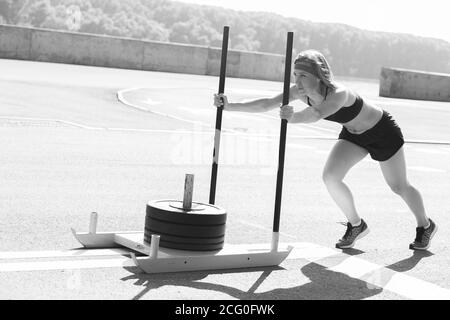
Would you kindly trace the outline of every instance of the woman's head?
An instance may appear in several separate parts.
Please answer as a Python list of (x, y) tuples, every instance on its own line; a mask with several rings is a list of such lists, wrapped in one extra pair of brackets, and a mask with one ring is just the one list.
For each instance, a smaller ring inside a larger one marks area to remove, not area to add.
[(307, 50), (299, 53), (294, 61), (294, 75), (298, 74), (306, 73), (315, 77), (321, 83), (325, 86), (331, 89), (335, 89), (337, 86), (334, 79), (331, 69), (327, 61), (323, 55), (319, 52), (315, 50)]

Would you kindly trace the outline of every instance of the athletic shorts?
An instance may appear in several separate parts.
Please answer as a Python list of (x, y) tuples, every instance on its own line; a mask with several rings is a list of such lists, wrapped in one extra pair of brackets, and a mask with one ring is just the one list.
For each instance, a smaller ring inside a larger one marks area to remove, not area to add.
[(368, 130), (360, 134), (351, 134), (344, 126), (339, 135), (339, 139), (347, 140), (367, 150), (372, 158), (377, 161), (385, 161), (391, 158), (404, 144), (404, 139), (400, 128), (392, 117), (388, 112), (383, 110), (383, 116), (375, 126)]

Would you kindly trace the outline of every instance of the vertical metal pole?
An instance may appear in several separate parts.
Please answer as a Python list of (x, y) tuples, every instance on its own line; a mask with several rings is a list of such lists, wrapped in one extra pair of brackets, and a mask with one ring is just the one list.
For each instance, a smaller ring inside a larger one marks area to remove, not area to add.
[(98, 213), (96, 212), (91, 212), (89, 228), (89, 233), (92, 234), (96, 234), (98, 218)]
[[(220, 139), (223, 107), (218, 107), (216, 115), (216, 121), (214, 141), (214, 145), (213, 158), (211, 178), (210, 189), (209, 204), (215, 204), (215, 198), (217, 178), (218, 165), (219, 157)], [(229, 30), (229, 26), (224, 26), (222, 46), (221, 59), (220, 75), (219, 80), (219, 87), (218, 94), (224, 93), (226, 70), (227, 56), (228, 46)]]
[(186, 174), (185, 177), (184, 193), (183, 198), (183, 211), (187, 211), (191, 210), (192, 206), (193, 189), (194, 179), (194, 175), (192, 174)]
[[(276, 191), (275, 206), (274, 215), (273, 232), (278, 234), (279, 230), (280, 218), (281, 203), (283, 180), (284, 166), (285, 152), (286, 142), (287, 124), (287, 120), (283, 119), (281, 122), (280, 138), (279, 149), (279, 158), (277, 180)], [(293, 43), (293, 32), (288, 32), (287, 37), (287, 41), (285, 63), (284, 88), (283, 93), (282, 105), (286, 105), (289, 104), (289, 94), (291, 74), (292, 53)]]
[(159, 247), (160, 239), (160, 235), (152, 234), (151, 237), (150, 257), (152, 259), (156, 259), (158, 256)]

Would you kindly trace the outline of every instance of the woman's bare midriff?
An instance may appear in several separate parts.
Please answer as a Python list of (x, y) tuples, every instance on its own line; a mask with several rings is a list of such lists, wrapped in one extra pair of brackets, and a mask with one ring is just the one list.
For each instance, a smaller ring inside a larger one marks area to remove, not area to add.
[(383, 113), (382, 109), (365, 101), (364, 100), (363, 106), (360, 112), (357, 117), (352, 120), (348, 122), (343, 124), (343, 125), (350, 133), (355, 134), (361, 134), (366, 131), (374, 127), (382, 117)]

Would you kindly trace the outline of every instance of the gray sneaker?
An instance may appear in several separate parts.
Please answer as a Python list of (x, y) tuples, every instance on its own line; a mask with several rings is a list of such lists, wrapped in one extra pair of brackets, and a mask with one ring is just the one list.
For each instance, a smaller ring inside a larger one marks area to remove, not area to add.
[(413, 250), (426, 250), (430, 247), (432, 238), (436, 232), (438, 228), (436, 224), (430, 219), (429, 218), (430, 224), (431, 225), (427, 228), (421, 227), (417, 227), (416, 230), (416, 237), (414, 241), (414, 242), (409, 245), (409, 248)]
[(361, 239), (362, 238), (368, 234), (370, 230), (369, 229), (367, 225), (363, 219), (361, 219), (361, 223), (358, 227), (353, 227), (348, 221), (347, 225), (347, 229), (342, 239), (341, 238), (337, 244), (336, 242), (336, 248), (343, 249), (352, 248), (357, 240)]

